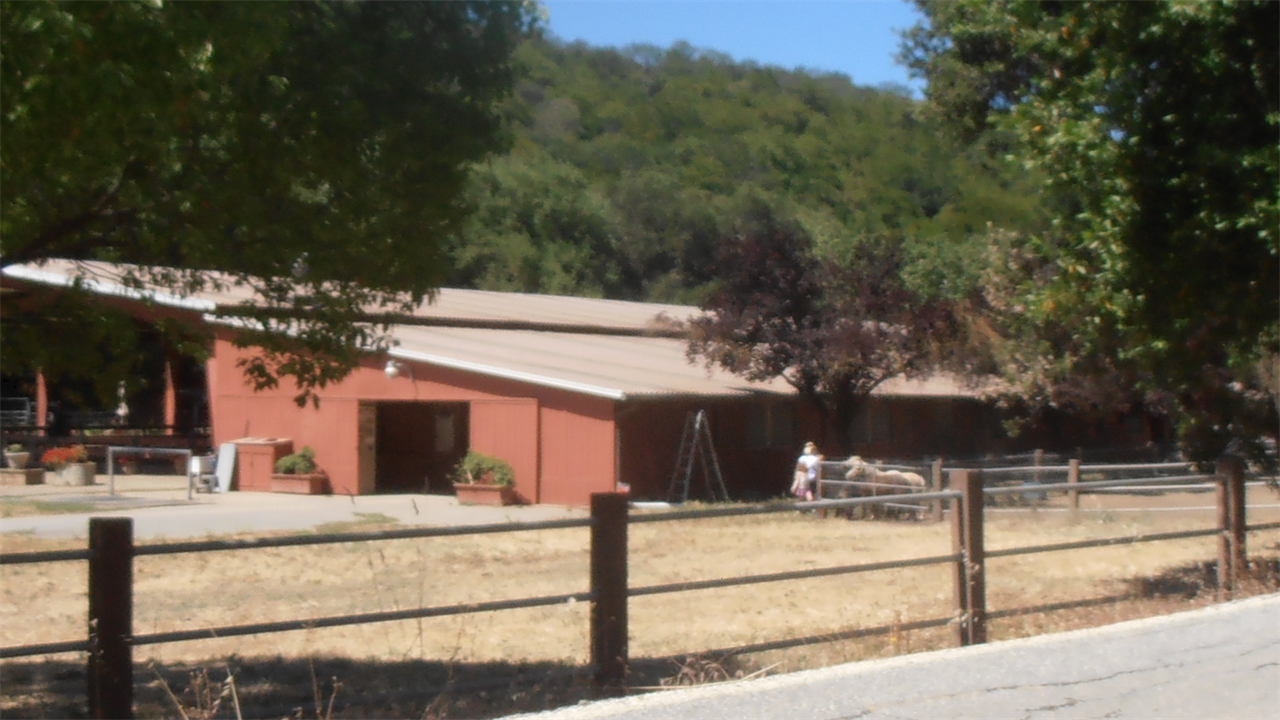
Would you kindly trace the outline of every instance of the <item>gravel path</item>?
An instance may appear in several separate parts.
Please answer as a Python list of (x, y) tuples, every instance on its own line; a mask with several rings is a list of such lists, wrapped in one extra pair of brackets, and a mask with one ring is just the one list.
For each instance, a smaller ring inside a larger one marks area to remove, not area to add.
[[(188, 538), (237, 533), (308, 530), (327, 523), (358, 523), (389, 519), (404, 525), (467, 525), (509, 522), (522, 522), (587, 516), (587, 510), (546, 505), (497, 508), (459, 505), (454, 497), (431, 495), (308, 496), (271, 493), (235, 492), (223, 494), (199, 494), (187, 501), (185, 478), (172, 476), (116, 476), (116, 496), (108, 495), (104, 484), (85, 487), (28, 486), (17, 488), (5, 488), (0, 500), (15, 504), (38, 502), (47, 511), (43, 514), (0, 518), (0, 533), (22, 533), (44, 538), (86, 538), (89, 516), (134, 517), (134, 534), (137, 539)], [(57, 512), (59, 504), (75, 512)]]

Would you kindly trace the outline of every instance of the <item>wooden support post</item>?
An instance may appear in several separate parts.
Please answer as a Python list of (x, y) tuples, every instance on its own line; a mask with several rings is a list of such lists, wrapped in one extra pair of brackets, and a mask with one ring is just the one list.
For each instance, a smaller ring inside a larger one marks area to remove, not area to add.
[[(941, 458), (937, 458), (931, 463), (930, 472), (930, 492), (938, 492), (942, 490), (943, 482), (943, 462)], [(931, 520), (935, 523), (941, 523), (943, 520), (943, 501), (940, 499), (931, 502)]]
[(46, 434), (47, 421), (48, 415), (48, 394), (46, 382), (42, 369), (38, 369), (36, 375), (36, 401), (35, 418), (36, 434), (42, 436)]
[(1245, 492), (1243, 462), (1238, 458), (1228, 457), (1220, 460), (1217, 465), (1219, 518), (1220, 526), (1218, 574), (1219, 596), (1223, 599), (1229, 599), (1243, 577), (1247, 566)]
[(89, 717), (94, 718), (133, 718), (132, 633), (133, 557), (133, 523), (131, 518), (90, 518), (89, 523), (89, 547), (91, 554), (88, 571), (88, 615), (90, 648), (88, 664), (88, 689)]
[(959, 511), (960, 518), (952, 534), (958, 534), (964, 556), (963, 581), (964, 599), (961, 607), (966, 611), (965, 631), (961, 639), (963, 645), (986, 643), (985, 564), (983, 521), (984, 503), (981, 472), (974, 470), (952, 470), (949, 476), (949, 485), (962, 493)]
[(172, 358), (167, 358), (164, 367), (164, 413), (165, 435), (173, 435), (177, 416), (177, 397)]
[[(1073, 458), (1069, 460), (1067, 483), (1073, 485), (1077, 485), (1080, 481), (1080, 459)], [(1079, 490), (1074, 488), (1067, 491), (1069, 507), (1073, 511), (1079, 509)]]
[(591, 495), (591, 513), (592, 517), (590, 571), (593, 600), (591, 619), (591, 661), (595, 669), (596, 688), (619, 690), (625, 686), (628, 663), (628, 560), (627, 551), (628, 519), (627, 515), (629, 495), (620, 493), (596, 493)]

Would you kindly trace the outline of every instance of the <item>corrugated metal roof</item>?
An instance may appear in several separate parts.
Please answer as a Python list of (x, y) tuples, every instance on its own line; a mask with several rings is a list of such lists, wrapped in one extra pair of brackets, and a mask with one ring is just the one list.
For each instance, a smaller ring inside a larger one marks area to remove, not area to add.
[(727, 396), (761, 393), (794, 394), (794, 390), (781, 379), (768, 383), (751, 383), (724, 371), (710, 371), (685, 359), (685, 345), (680, 339), (595, 336), (544, 332), (396, 326), (392, 331), (401, 344), (390, 354), (399, 357), (615, 399), (690, 395)]
[[(700, 314), (700, 309), (691, 306), (635, 302), (616, 300), (449, 288), (441, 288), (434, 299), (424, 301), (410, 314), (415, 317), (463, 320), (508, 320), (537, 323), (591, 325), (602, 327), (644, 329), (662, 325), (665, 321), (683, 321)], [(127, 266), (108, 263), (51, 260), (41, 264), (17, 265), (4, 268), (5, 276), (51, 285), (67, 285), (78, 275), (83, 275), (87, 288), (104, 294), (139, 296), (143, 293), (123, 288), (121, 279)], [(183, 297), (157, 290), (145, 293), (161, 304), (211, 311), (219, 305), (234, 305), (255, 300), (252, 288), (238, 284), (225, 274), (207, 271), (207, 276), (221, 281), (225, 289), (199, 291)]]
[[(765, 393), (794, 396), (795, 390), (782, 379), (757, 384), (686, 359), (683, 340), (652, 337), (621, 337), (554, 332), (393, 325), (390, 332), (400, 344), (391, 354), (395, 357), (603, 397), (640, 399), (679, 396), (736, 396)], [(663, 319), (684, 321), (702, 312), (693, 306), (443, 288), (432, 303), (425, 303), (412, 314), (421, 317), (481, 320), (505, 320), (645, 329), (663, 324)], [(147, 295), (157, 302), (210, 314), (220, 305), (234, 305), (253, 298), (247, 288), (233, 286), (224, 291), (205, 291), (181, 298), (155, 289), (141, 293), (120, 286), (121, 267), (108, 264), (53, 261), (43, 264), (5, 267), (4, 275), (48, 285), (66, 285), (82, 267), (93, 281), (87, 287), (98, 293), (136, 297)], [(877, 387), (874, 396), (977, 397), (980, 392), (947, 375), (918, 380), (895, 378)]]

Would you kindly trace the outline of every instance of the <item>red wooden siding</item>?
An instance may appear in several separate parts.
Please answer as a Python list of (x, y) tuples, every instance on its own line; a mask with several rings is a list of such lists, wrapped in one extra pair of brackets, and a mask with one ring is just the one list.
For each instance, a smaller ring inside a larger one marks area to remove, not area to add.
[(522, 502), (539, 503), (539, 414), (537, 401), (531, 397), (501, 400), (479, 400), (471, 402), (470, 419), (470, 449), (500, 458), (510, 463), (514, 471), (516, 492)]
[(540, 406), (541, 444), (541, 489), (540, 502), (581, 506), (589, 504), (591, 493), (612, 491), (615, 487), (616, 454), (612, 402), (591, 397), (563, 394)]
[[(677, 456), (687, 415), (699, 409), (706, 409), (717, 455), (728, 491), (735, 498), (755, 498), (770, 497), (785, 493), (790, 482), (790, 473), (803, 441), (816, 436), (817, 418), (796, 399), (769, 401), (753, 398), (658, 401), (630, 405), (620, 410), (622, 472), (621, 481), (630, 484), (632, 495), (640, 499), (666, 499), (677, 460)], [(750, 431), (753, 409), (766, 402), (775, 402), (777, 407), (791, 406), (793, 420), (790, 443), (772, 445), (755, 442)], [(700, 467), (695, 465), (694, 490), (701, 488), (704, 482)]]
[(358, 405), (385, 402), (464, 402), (469, 404), (469, 447), (508, 460), (515, 471), (518, 492), (524, 502), (587, 505), (590, 493), (614, 489), (615, 460), (612, 401), (450, 369), (417, 364), (399, 378), (388, 378), (383, 371), (384, 361), (368, 357), (349, 377), (319, 391), (320, 405), (297, 406), (292, 399), (296, 392), (290, 385), (255, 393), (245, 382), (242, 371), (234, 364), (248, 353), (233, 346), (227, 333), (219, 335), (208, 370), (214, 443), (221, 443), (245, 437), (282, 437), (292, 439), (296, 449), (308, 444), (315, 449), (318, 463), (329, 475), (335, 493), (367, 494), (374, 488), (359, 486)]

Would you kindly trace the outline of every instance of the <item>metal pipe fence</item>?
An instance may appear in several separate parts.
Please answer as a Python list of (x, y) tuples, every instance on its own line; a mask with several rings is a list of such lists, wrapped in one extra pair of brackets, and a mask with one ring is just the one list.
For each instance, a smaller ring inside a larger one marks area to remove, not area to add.
[[(0, 648), (0, 659), (74, 652), (88, 653), (90, 713), (95, 716), (132, 717), (132, 648), (158, 644), (548, 606), (578, 601), (591, 601), (590, 658), (596, 684), (603, 691), (624, 685), (628, 662), (628, 598), (936, 565), (949, 566), (956, 593), (953, 615), (895, 625), (899, 629), (953, 626), (956, 644), (985, 643), (987, 619), (1017, 614), (1016, 609), (987, 613), (985, 593), (986, 559), (1200, 537), (1219, 537), (1219, 588), (1227, 596), (1245, 568), (1245, 533), (1280, 528), (1280, 522), (1249, 525), (1245, 522), (1243, 467), (1237, 463), (1224, 463), (1217, 476), (1193, 476), (1197, 479), (1214, 480), (1219, 492), (1219, 527), (1024, 547), (987, 550), (983, 537), (984, 497), (1029, 491), (1027, 487), (984, 488), (982, 470), (951, 470), (948, 489), (877, 496), (686, 509), (652, 513), (630, 513), (627, 495), (615, 493), (593, 495), (591, 518), (511, 524), (423, 528), (347, 533), (133, 545), (130, 518), (93, 518), (90, 522), (90, 547), (82, 550), (0, 554), (0, 565), (89, 560), (89, 635), (87, 639)], [(133, 635), (132, 568), (136, 557), (533, 531), (589, 527), (591, 559), (588, 590), (564, 594)], [(925, 502), (950, 505), (952, 553), (892, 561), (637, 586), (628, 585), (628, 525)], [(1134, 478), (1119, 480), (1036, 484), (1033, 490), (1074, 492), (1125, 485), (1139, 487), (1157, 485), (1168, 478)], [(884, 628), (863, 628), (839, 633), (774, 641), (738, 648), (737, 652), (751, 652), (875, 634)]]
[[(185, 461), (184, 468), (189, 468), (193, 451), (187, 448), (152, 448), (129, 446), (113, 446), (106, 447), (106, 462), (108, 478), (108, 495), (115, 496), (115, 462), (116, 456), (142, 455), (149, 459), (152, 455), (160, 456), (183, 457)], [(188, 500), (193, 499), (195, 480), (188, 470)]]
[(1214, 481), (1214, 476), (1203, 475), (1201, 476), (1181, 476), (1177, 478), (1136, 478), (1109, 480), (1051, 483), (1038, 483), (1026, 485), (984, 488), (984, 493), (992, 496), (1020, 494), (1030, 492), (1036, 492), (1082, 490), (1123, 487), (1131, 486), (1135, 487), (1158, 486), (1166, 484), (1173, 479), (1194, 479), (1209, 482)]

